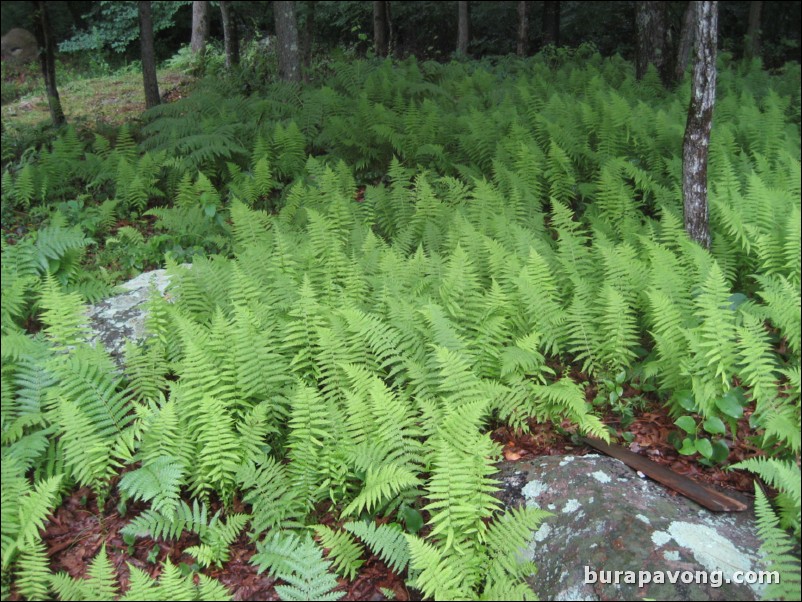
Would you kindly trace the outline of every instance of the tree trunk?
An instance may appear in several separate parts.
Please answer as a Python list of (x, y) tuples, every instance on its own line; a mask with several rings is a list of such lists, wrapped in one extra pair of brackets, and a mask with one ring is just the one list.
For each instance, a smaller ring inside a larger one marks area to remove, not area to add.
[(666, 43), (666, 3), (662, 1), (637, 1), (636, 7), (637, 46), (636, 65), (636, 76), (640, 81), (647, 72), (649, 64), (653, 64), (665, 81)]
[(677, 59), (675, 67), (674, 78), (674, 82), (680, 82), (683, 78), (689, 62), (694, 40), (694, 33), (696, 25), (695, 21), (696, 17), (696, 1), (689, 1), (684, 12), (683, 21), (677, 53)]
[(560, 18), (561, 8), (559, 0), (548, 0), (544, 2), (543, 11), (543, 46), (552, 45), (559, 46), (560, 42)]
[(528, 14), (528, 2), (524, 0), (519, 0), (517, 4), (518, 23), (516, 52), (519, 57), (523, 57), (527, 56), (528, 52), (529, 15)]
[(224, 35), (225, 63), (226, 69), (230, 70), (234, 65), (238, 65), (240, 61), (238, 31), (236, 21), (232, 13), (231, 2), (222, 0), (220, 2), (221, 17)]
[(294, 2), (290, 1), (275, 1), (274, 5), (276, 32), (278, 43), (279, 75), (283, 81), (301, 82), (300, 55), (297, 24)]
[(386, 57), (388, 53), (388, 44), (387, 9), (387, 3), (383, 0), (373, 0), (373, 7), (374, 43), (375, 54), (380, 57)]
[(311, 69), (314, 41), (315, 11), (317, 0), (306, 0), (306, 19), (304, 31), (303, 50), (303, 63), (307, 70)]
[(760, 56), (761, 18), (762, 6), (763, 2), (754, 0), (750, 2), (750, 9), (747, 36), (745, 43), (745, 57), (751, 59)]
[(388, 0), (386, 2), (386, 16), (388, 39), (388, 56), (392, 55), (394, 51), (396, 41), (394, 28), (392, 14), (392, 2)]
[(467, 55), (470, 36), (470, 27), (469, 4), (467, 1), (458, 1), (458, 27), (457, 54), (464, 56)]
[(204, 54), (206, 43), (209, 33), (209, 19), (208, 12), (209, 2), (202, 0), (195, 0), (192, 4), (192, 31), (190, 48), (193, 54)]
[(683, 145), (683, 189), (685, 229), (691, 238), (706, 248), (710, 247), (711, 241), (708, 224), (707, 181), (707, 169), (709, 142), (715, 97), (717, 30), (718, 32), (718, 9), (716, 1), (702, 1), (697, 3), (697, 13), (695, 37), (695, 56), (691, 97)]
[(55, 127), (59, 127), (67, 123), (61, 104), (56, 82), (55, 59), (55, 45), (50, 25), (47, 2), (41, 1), (34, 2), (36, 36), (41, 50), (39, 54), (40, 64), (45, 84), (51, 118)]
[(160, 97), (157, 83), (153, 28), (151, 12), (151, 1), (138, 1), (140, 36), (141, 56), (146, 108), (149, 109), (160, 104)]

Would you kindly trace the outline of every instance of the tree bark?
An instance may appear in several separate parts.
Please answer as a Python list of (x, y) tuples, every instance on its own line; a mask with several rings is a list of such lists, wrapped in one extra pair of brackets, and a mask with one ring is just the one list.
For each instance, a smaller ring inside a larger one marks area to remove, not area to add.
[(528, 41), (529, 27), (528, 2), (524, 0), (519, 0), (517, 4), (518, 23), (517, 38), (516, 52), (519, 57), (525, 57), (528, 53)]
[(470, 26), (469, 3), (466, 1), (458, 1), (458, 27), (457, 54), (464, 56), (467, 55), (470, 38)]
[(34, 8), (36, 36), (40, 47), (39, 56), (51, 116), (54, 126), (59, 127), (67, 123), (62, 107), (56, 81), (55, 60), (55, 45), (50, 24), (47, 2), (43, 1), (33, 2)]
[(314, 42), (315, 12), (316, 4), (317, 4), (316, 0), (306, 0), (306, 19), (304, 31), (303, 50), (303, 63), (307, 70), (311, 67)]
[(294, 2), (290, 1), (275, 1), (274, 5), (276, 32), (278, 43), (279, 75), (282, 80), (286, 81), (297, 82), (301, 81), (300, 53), (298, 39), (298, 30)]
[(677, 53), (677, 59), (675, 67), (674, 78), (674, 82), (680, 82), (683, 78), (689, 62), (694, 40), (695, 23), (696, 15), (696, 1), (689, 1), (684, 12), (683, 21)]
[(373, 0), (373, 7), (374, 43), (375, 54), (380, 57), (386, 57), (388, 53), (388, 35), (387, 12), (387, 2), (383, 0)]
[(691, 238), (706, 248), (710, 247), (711, 241), (708, 222), (707, 181), (707, 168), (709, 144), (715, 98), (717, 37), (718, 25), (718, 9), (716, 1), (702, 1), (697, 3), (697, 13), (695, 37), (695, 53), (692, 90), (687, 122), (683, 144), (683, 192), (685, 229)]
[(559, 46), (560, 42), (560, 18), (561, 8), (559, 0), (548, 0), (544, 2), (543, 11), (543, 46), (552, 45)]
[(224, 35), (225, 63), (226, 69), (229, 70), (234, 66), (239, 64), (240, 59), (238, 31), (236, 21), (232, 12), (231, 2), (222, 0), (220, 2), (221, 17)]
[(192, 4), (192, 31), (190, 48), (193, 54), (204, 54), (206, 43), (209, 33), (209, 16), (208, 14), (209, 2), (205, 0), (195, 0)]
[(146, 108), (149, 109), (160, 104), (160, 98), (157, 81), (153, 29), (150, 1), (138, 1), (140, 36), (141, 56)]
[(653, 64), (665, 82), (665, 64), (667, 56), (666, 33), (666, 3), (662, 1), (637, 1), (636, 8), (637, 43), (636, 68), (636, 76), (640, 81), (647, 72), (649, 64)]
[(760, 56), (761, 50), (760, 44), (761, 30), (761, 15), (763, 2), (754, 0), (750, 2), (750, 9), (747, 36), (745, 43), (745, 57), (751, 59)]

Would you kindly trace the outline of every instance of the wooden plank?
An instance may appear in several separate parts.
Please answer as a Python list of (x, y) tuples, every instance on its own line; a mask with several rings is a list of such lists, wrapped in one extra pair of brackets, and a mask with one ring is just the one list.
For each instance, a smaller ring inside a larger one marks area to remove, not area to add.
[(626, 464), (710, 510), (720, 512), (739, 512), (747, 509), (747, 504), (713, 488), (696, 482), (685, 476), (677, 473), (644, 457), (619, 446), (609, 444), (597, 439), (582, 437), (584, 443), (610, 456), (620, 460)]

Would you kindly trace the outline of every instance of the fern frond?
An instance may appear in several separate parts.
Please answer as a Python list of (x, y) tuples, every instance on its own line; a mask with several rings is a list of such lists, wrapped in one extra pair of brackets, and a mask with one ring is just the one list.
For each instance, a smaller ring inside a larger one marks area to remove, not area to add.
[(288, 584), (276, 586), (276, 590), (282, 600), (339, 600), (345, 593), (332, 591), (337, 585), (336, 579), (328, 570), (330, 563), (322, 558), (321, 550), (316, 546), (308, 534), (302, 540), (293, 534), (283, 535), (276, 534), (273, 538), (257, 544), (257, 552), (250, 561), (258, 566), (260, 572), (266, 569), (272, 574), (286, 582)]
[(413, 582), (414, 586), (422, 592), (424, 597), (445, 600), (469, 599), (472, 594), (464, 582), (464, 577), (458, 571), (452, 558), (447, 556), (432, 545), (415, 536), (406, 535), (410, 551), (410, 564), (413, 569), (419, 572)]
[(762, 542), (761, 551), (765, 556), (765, 563), (769, 571), (773, 572), (777, 577), (766, 589), (764, 598), (775, 600), (792, 600), (796, 598), (802, 582), (800, 578), (800, 562), (793, 552), (796, 546), (794, 540), (786, 534), (784, 530), (779, 527), (779, 520), (774, 513), (768, 500), (761, 489), (755, 483), (755, 511), (758, 521), (758, 531)]
[(540, 411), (545, 410), (546, 415), (553, 415), (561, 411), (582, 430), (594, 436), (609, 442), (609, 433), (602, 422), (597, 417), (590, 414), (584, 392), (580, 386), (568, 377), (564, 377), (550, 385), (533, 385), (533, 391), (538, 399), (537, 407), (543, 405)]
[(315, 530), (324, 549), (328, 549), (328, 556), (333, 562), (334, 569), (337, 573), (350, 580), (354, 580), (360, 567), (364, 562), (361, 558), (364, 551), (362, 547), (354, 541), (350, 534), (345, 531), (335, 531), (324, 525), (316, 525)]
[(409, 553), (407, 541), (403, 530), (396, 524), (384, 524), (378, 525), (372, 522), (363, 522), (350, 522), (343, 525), (344, 529), (359, 537), (370, 549), (376, 555), (389, 567), (398, 574), (402, 573), (409, 561)]
[(293, 521), (300, 518), (303, 513), (303, 501), (292, 486), (286, 466), (267, 456), (260, 460), (254, 460), (243, 464), (238, 470), (237, 480), (241, 485), (244, 492), (243, 501), (252, 505), (251, 515), (252, 535), (257, 536), (264, 532), (283, 526), (292, 526)]
[(133, 498), (151, 502), (151, 509), (155, 512), (162, 511), (168, 515), (176, 508), (180, 497), (180, 488), (183, 483), (184, 472), (181, 465), (173, 457), (163, 456), (151, 462), (134, 471), (125, 473), (120, 480), (119, 484), (120, 490)]
[(385, 502), (397, 497), (399, 493), (405, 489), (417, 487), (420, 483), (419, 479), (410, 471), (400, 466), (393, 464), (383, 464), (377, 470), (369, 466), (365, 480), (365, 486), (359, 494), (343, 511), (342, 515), (360, 514), (364, 509), (370, 513), (382, 506)]
[(49, 560), (45, 546), (41, 541), (37, 541), (22, 548), (16, 567), (16, 585), (20, 594), (27, 600), (44, 600), (48, 598), (50, 587), (50, 574)]

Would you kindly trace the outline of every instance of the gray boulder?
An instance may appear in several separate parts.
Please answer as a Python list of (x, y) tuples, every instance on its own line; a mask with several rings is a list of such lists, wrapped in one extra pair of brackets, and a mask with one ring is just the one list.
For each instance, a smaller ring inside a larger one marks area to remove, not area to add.
[(15, 28), (8, 31), (2, 38), (0, 42), (1, 46), (2, 60), (14, 65), (21, 65), (31, 61), (38, 57), (38, 45), (35, 36), (30, 32), (24, 29), (19, 28)]
[(123, 292), (91, 306), (87, 309), (93, 341), (102, 343), (116, 361), (121, 361), (126, 341), (140, 342), (144, 340), (145, 332), (146, 304), (153, 288), (160, 294), (164, 295), (169, 282), (169, 277), (166, 270), (161, 269), (143, 273), (117, 287)]
[[(731, 513), (714, 513), (638, 474), (619, 460), (603, 456), (584, 456), (542, 457), (531, 461), (502, 464), (503, 497), (508, 505), (524, 504), (550, 511), (555, 515), (544, 522), (525, 553), (540, 569), (532, 581), (533, 590), (542, 599), (567, 600), (618, 600), (641, 599), (674, 600), (759, 600), (763, 586), (728, 583), (740, 571), (763, 571), (757, 551), (760, 545), (753, 512)], [(648, 571), (652, 582), (638, 583), (644, 571)], [(689, 576), (700, 578), (688, 583)]]

